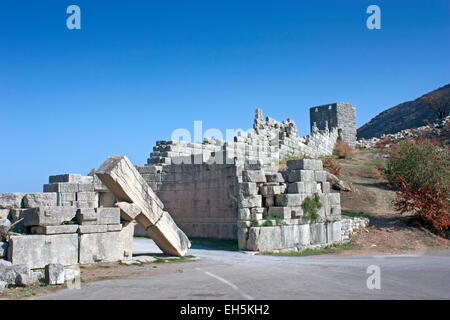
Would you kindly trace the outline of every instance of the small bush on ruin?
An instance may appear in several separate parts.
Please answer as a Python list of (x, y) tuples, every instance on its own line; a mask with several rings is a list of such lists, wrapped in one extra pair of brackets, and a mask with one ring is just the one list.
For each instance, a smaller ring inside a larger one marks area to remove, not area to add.
[(312, 221), (316, 221), (319, 217), (318, 211), (322, 206), (319, 195), (316, 192), (312, 198), (308, 197), (305, 198), (301, 205), (302, 208), (304, 213), (304, 218), (309, 219)]
[(430, 140), (421, 138), (414, 140), (408, 140), (404, 141), (391, 150), (389, 159), (386, 167), (383, 172), (389, 181), (389, 185), (396, 190), (396, 197), (394, 201), (394, 207), (400, 214), (411, 213), (426, 227), (431, 230), (440, 234), (444, 235), (450, 226), (449, 197), (450, 176), (449, 172), (450, 162), (448, 150), (442, 150)]
[(342, 168), (339, 166), (335, 165), (331, 158), (327, 158), (325, 161), (325, 166), (330, 170), (332, 174), (339, 177), (340, 171)]
[(354, 149), (351, 147), (346, 143), (339, 139), (336, 142), (336, 143), (333, 150), (333, 154), (337, 156), (339, 158), (347, 158), (351, 157), (354, 153)]

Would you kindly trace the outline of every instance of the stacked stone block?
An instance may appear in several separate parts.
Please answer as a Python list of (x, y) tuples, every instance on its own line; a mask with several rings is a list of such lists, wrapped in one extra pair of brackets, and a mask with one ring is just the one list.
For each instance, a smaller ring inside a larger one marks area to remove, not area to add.
[[(242, 181), (239, 185), (239, 221), (238, 240), (240, 249), (264, 251), (291, 250), (301, 250), (308, 247), (324, 245), (341, 241), (341, 223), (340, 197), (339, 193), (330, 193), (330, 187), (320, 160), (287, 160), (287, 170), (281, 173), (265, 173), (262, 169), (256, 170), (242, 170)], [(319, 218), (313, 221), (310, 217), (305, 217), (302, 207), (303, 201), (308, 197), (313, 197), (316, 192), (319, 196), (322, 207), (318, 210)]]
[(50, 263), (59, 263), (63, 265), (84, 264), (102, 261), (109, 262), (131, 258), (132, 252), (132, 241), (135, 223), (131, 221), (121, 221), (120, 209), (114, 206), (116, 199), (96, 176), (84, 176), (77, 174), (63, 174), (65, 175), (50, 176), (48, 184), (44, 185), (44, 193), (26, 193), (0, 194), (0, 212), (3, 219), (7, 219), (16, 224), (11, 235), (0, 243), (2, 250), (2, 256), (15, 264), (25, 264), (30, 268), (42, 268)]

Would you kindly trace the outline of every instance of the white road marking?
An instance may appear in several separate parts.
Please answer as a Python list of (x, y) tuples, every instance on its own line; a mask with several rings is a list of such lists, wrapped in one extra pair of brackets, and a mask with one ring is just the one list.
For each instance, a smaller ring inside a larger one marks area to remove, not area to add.
[(254, 298), (246, 294), (238, 287), (232, 283), (225, 279), (219, 276), (214, 274), (207, 271), (203, 271), (202, 269), (198, 268), (195, 269), (203, 272), (207, 275), (216, 279), (225, 284), (229, 286), (240, 294), (246, 299), (249, 300), (254, 300)]

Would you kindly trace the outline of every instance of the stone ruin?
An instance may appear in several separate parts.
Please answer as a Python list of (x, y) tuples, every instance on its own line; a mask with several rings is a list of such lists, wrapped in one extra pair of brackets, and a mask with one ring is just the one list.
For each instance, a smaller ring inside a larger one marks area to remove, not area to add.
[[(269, 117), (264, 120), (261, 109), (256, 110), (252, 133), (239, 132), (232, 142), (206, 138), (202, 143), (189, 143), (182, 141), (157, 141), (145, 166), (133, 166), (125, 156), (113, 156), (107, 159), (91, 177), (74, 174), (51, 176), (42, 193), (30, 193), (0, 194), (0, 218), (3, 224), (13, 223), (13, 233), (4, 236), (1, 243), (0, 258), (5, 258), (15, 264), (23, 264), (33, 269), (56, 263), (68, 265), (131, 260), (133, 234), (145, 235), (153, 239), (165, 254), (183, 256), (191, 245), (187, 236), (232, 239), (237, 239), (240, 250), (265, 251), (296, 250), (346, 241), (355, 228), (366, 227), (368, 220), (341, 219), (340, 194), (331, 192), (329, 183), (321, 161), (310, 159), (331, 155), (336, 141), (339, 137), (353, 146), (356, 136), (354, 106), (338, 103), (322, 113), (322, 107), (311, 108), (312, 133), (304, 137), (299, 136), (295, 123), (289, 119), (279, 122)], [(316, 194), (322, 204), (314, 218), (304, 213), (302, 205), (306, 198), (312, 199)], [(301, 160), (288, 160), (286, 170), (278, 171), (278, 164), (284, 159), (294, 157)]]

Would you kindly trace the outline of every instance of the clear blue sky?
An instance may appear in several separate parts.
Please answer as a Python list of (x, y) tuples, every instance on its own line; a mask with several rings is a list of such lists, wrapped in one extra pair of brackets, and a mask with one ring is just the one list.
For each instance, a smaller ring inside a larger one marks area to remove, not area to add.
[[(173, 130), (179, 128), (193, 129), (193, 120), (203, 120), (203, 128), (251, 128), (256, 107), (262, 108), (264, 113), (279, 120), (289, 117), (295, 120), (302, 136), (309, 133), (308, 107), (338, 101), (349, 102), (357, 106), (357, 123), (358, 127), (386, 108), (417, 97), (450, 82), (450, 23), (450, 4), (449, 0), (435, 1), (341, 1), (193, 1), (16, 1), (2, 0), (0, 11), (0, 192), (39, 192), (50, 174), (71, 173), (87, 174), (92, 168), (97, 168), (110, 154), (125, 154), (136, 164), (144, 164), (157, 140), (169, 139)], [(366, 25), (366, 8), (373, 3), (381, 7), (381, 30), (367, 30)], [(76, 3), (81, 9), (81, 30), (67, 30), (66, 25), (66, 7)]]

